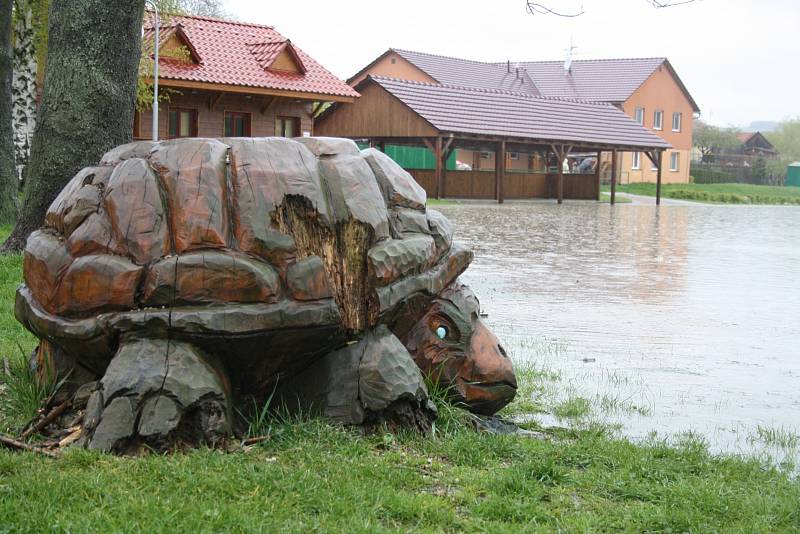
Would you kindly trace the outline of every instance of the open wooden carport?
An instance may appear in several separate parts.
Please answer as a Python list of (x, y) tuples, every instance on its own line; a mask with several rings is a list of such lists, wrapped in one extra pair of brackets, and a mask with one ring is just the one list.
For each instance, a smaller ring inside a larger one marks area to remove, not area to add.
[[(566, 198), (599, 198), (599, 164), (603, 151), (612, 153), (611, 178), (611, 201), (615, 200), (617, 152), (643, 152), (657, 168), (657, 203), (660, 203), (662, 155), (671, 145), (639, 124), (613, 105), (532, 96), (527, 94), (476, 89), (369, 76), (355, 88), (363, 95), (353, 104), (334, 104), (319, 117), (315, 124), (315, 135), (343, 137), (366, 141), (379, 148), (389, 144), (428, 147), (435, 156), (436, 166), (432, 171), (410, 170), (418, 181), (433, 198), (492, 198), (500, 202), (510, 198), (555, 198), (560, 203)], [(495, 172), (446, 170), (446, 160), (456, 148), (495, 152)], [(543, 154), (546, 161), (555, 161), (550, 172), (506, 172), (505, 155), (508, 151)], [(561, 162), (573, 151), (597, 154), (597, 171), (591, 175), (564, 174)]]

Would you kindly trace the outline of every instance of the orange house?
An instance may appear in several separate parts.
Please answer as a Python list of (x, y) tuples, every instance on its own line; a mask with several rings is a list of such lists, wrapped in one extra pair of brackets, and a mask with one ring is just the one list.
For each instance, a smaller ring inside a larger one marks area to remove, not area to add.
[[(158, 138), (280, 136), (293, 137), (313, 135), (313, 116), (317, 106), (325, 102), (353, 102), (359, 96), (357, 92), (322, 66), (272, 27), (203, 17), (168, 15), (159, 24), (160, 42), (159, 81), (160, 89), (170, 100), (159, 104)], [(134, 139), (150, 139), (152, 134), (152, 110), (135, 113)], [(143, 40), (153, 42), (155, 30), (153, 12), (146, 12)]]
[[(369, 75), (445, 85), (514, 92), (531, 95), (589, 102), (611, 103), (670, 144), (672, 148), (665, 153), (662, 181), (666, 183), (688, 182), (693, 119), (699, 108), (667, 58), (638, 58), (599, 60), (518, 62), (482, 62), (390, 48), (347, 81), (354, 88)], [(648, 158), (641, 152), (624, 152), (618, 159), (617, 176), (621, 182), (656, 182), (656, 170)], [(495, 164), (493, 153), (459, 150), (456, 157), (458, 161), (476, 170), (493, 168)], [(544, 164), (540, 155), (509, 152), (504, 167), (509, 170), (532, 170)], [(600, 167), (608, 176), (610, 167), (610, 156), (605, 155)]]

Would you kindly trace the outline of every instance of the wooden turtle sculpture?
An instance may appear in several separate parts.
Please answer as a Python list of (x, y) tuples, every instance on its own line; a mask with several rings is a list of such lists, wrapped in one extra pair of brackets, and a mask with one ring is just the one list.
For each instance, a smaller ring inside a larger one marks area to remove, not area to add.
[(237, 138), (233, 139), (187, 139), (126, 144), (105, 154), (98, 166), (79, 171), (48, 209), (43, 228), (30, 235), (24, 254), (24, 283), (17, 292), (16, 318), (41, 340), (33, 357), (40, 373), (56, 374), (84, 407), (80, 442), (91, 448), (128, 453), (144, 446), (162, 450), (180, 444), (212, 443), (237, 431), (234, 414), (268, 398), (315, 410), (342, 423), (363, 424), (382, 421), (427, 428), (435, 415), (424, 384), (423, 371), (449, 388), (453, 398), (475, 412), (492, 415), (515, 396), (514, 370), (499, 343), (480, 320), (477, 299), (456, 279), (472, 261), (472, 252), (452, 242), (450, 222), (438, 212), (426, 209), (425, 191), (388, 156), (374, 149), (361, 150), (350, 140), (330, 138)]

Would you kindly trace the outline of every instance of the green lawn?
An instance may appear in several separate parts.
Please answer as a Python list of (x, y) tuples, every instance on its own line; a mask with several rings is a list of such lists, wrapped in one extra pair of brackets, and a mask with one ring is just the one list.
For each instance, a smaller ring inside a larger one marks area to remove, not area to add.
[[(615, 200), (615, 204), (621, 204), (632, 203), (631, 199), (621, 196), (617, 196)], [(610, 202), (610, 195), (602, 194), (601, 193), (599, 202), (609, 204)], [(604, 191), (608, 189), (604, 189), (600, 191)]]
[[(800, 484), (782, 472), (755, 460), (713, 457), (699, 442), (688, 440), (674, 447), (656, 440), (639, 446), (614, 437), (609, 430), (586, 424), (579, 430), (543, 429), (548, 439), (497, 436), (475, 433), (460, 422), (459, 411), (440, 403), (441, 418), (433, 437), (379, 433), (368, 437), (312, 419), (272, 419), (264, 431), (271, 439), (249, 450), (234, 452), (207, 450), (131, 459), (73, 450), (57, 460), (0, 450), (0, 532), (84, 531), (336, 531), (359, 532), (390, 531), (572, 531), (685, 532), (689, 531), (788, 532), (800, 530)], [(9, 357), (17, 374), (34, 342), (12, 318), (13, 292), (21, 278), (21, 257), (0, 257), (0, 355)], [(584, 417), (589, 406), (578, 398), (553, 406), (542, 405), (544, 382), (557, 378), (532, 367), (519, 366), (520, 395), (505, 413), (548, 411), (562, 417)], [(0, 380), (0, 431), (15, 433), (24, 420), (21, 411), (31, 408), (19, 399), (21, 386), (3, 376)]]
[(432, 206), (449, 205), (458, 204), (458, 201), (449, 200), (441, 199), (435, 199), (429, 198), (425, 201), (427, 206)]
[[(731, 183), (732, 184), (662, 184), (662, 193), (664, 197), (697, 201), (707, 203), (742, 204), (781, 204), (800, 205), (800, 188)], [(635, 183), (618, 186), (618, 191), (647, 196), (656, 196), (656, 186), (652, 183)], [(610, 187), (606, 185), (602, 190), (609, 191)]]

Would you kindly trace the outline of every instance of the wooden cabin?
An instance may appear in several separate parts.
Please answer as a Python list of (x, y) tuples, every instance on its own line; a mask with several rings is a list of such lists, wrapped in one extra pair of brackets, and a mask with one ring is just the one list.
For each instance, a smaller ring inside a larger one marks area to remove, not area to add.
[[(662, 155), (671, 145), (651, 132), (613, 105), (541, 97), (512, 91), (492, 90), (417, 81), (402, 80), (369, 75), (355, 86), (362, 96), (353, 104), (334, 104), (317, 119), (316, 135), (353, 138), (383, 149), (388, 145), (425, 146), (436, 156), (434, 170), (409, 170), (432, 197), (494, 199), (501, 203), (506, 199), (549, 198), (598, 199), (600, 190), (600, 170), (597, 164), (607, 152), (615, 162), (620, 152), (634, 151), (646, 154), (658, 169), (659, 199)], [(474, 170), (448, 170), (446, 162), (454, 149), (489, 152), (498, 163), (492, 171)], [(505, 163), (510, 152), (538, 155), (538, 168), (507, 170)], [(596, 160), (590, 173), (565, 172), (564, 165), (575, 152)], [(612, 191), (617, 175), (612, 171)]]
[[(169, 99), (159, 105), (159, 139), (186, 137), (310, 136), (314, 134), (313, 112), (323, 102), (353, 103), (359, 95), (355, 90), (327, 70), (273, 27), (204, 17), (168, 15), (159, 23), (159, 77), (160, 93)], [(137, 112), (133, 126), (135, 139), (150, 139), (152, 130), (152, 110)], [(147, 12), (144, 28), (144, 48), (152, 52), (155, 29), (153, 12)]]

